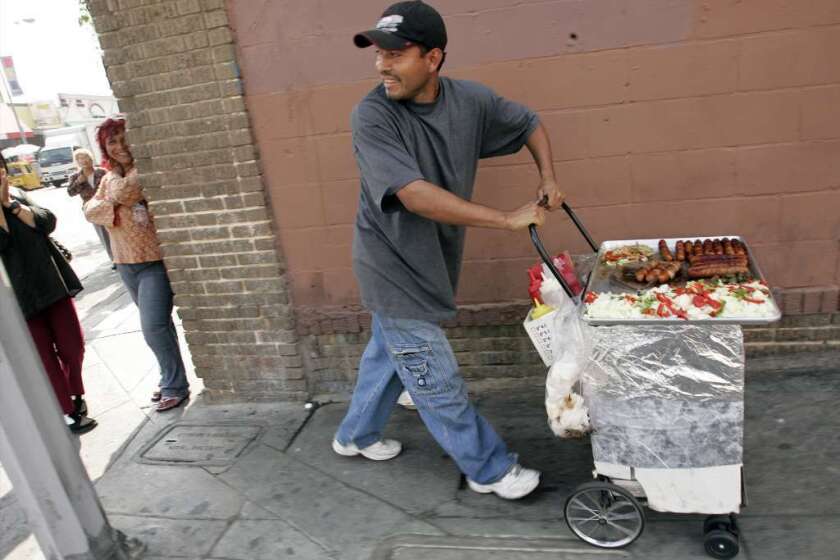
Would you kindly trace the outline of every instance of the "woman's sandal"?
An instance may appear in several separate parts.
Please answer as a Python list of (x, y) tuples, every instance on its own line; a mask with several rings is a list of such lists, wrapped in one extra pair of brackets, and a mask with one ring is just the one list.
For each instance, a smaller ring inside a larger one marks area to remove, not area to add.
[(170, 410), (178, 407), (189, 399), (189, 393), (185, 395), (180, 397), (163, 397), (157, 405), (155, 410), (158, 412), (162, 412)]
[(160, 390), (157, 390), (152, 393), (151, 400), (150, 398), (151, 402), (156, 403), (161, 401), (162, 395)]

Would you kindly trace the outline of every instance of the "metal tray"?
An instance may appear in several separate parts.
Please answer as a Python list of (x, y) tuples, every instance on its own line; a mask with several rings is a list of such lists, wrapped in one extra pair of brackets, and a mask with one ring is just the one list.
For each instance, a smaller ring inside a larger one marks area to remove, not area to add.
[[(599, 293), (636, 294), (639, 290), (614, 278), (616, 267), (606, 266), (602, 261), (602, 256), (606, 251), (623, 246), (636, 244), (648, 246), (653, 250), (654, 256), (658, 254), (659, 239), (612, 240), (604, 242), (600, 245), (595, 266), (586, 283), (585, 292), (592, 291)], [(781, 317), (781, 313), (771, 293), (768, 299), (774, 310), (774, 315), (762, 318), (733, 316), (722, 318), (711, 317), (704, 319), (655, 318), (647, 319), (601, 319), (586, 317), (585, 313), (586, 306), (582, 302), (579, 306), (580, 319), (593, 326), (604, 325), (641, 325), (664, 324), (731, 324), (754, 325), (766, 324), (778, 321)], [(677, 238), (665, 238), (666, 242), (673, 252), (676, 242), (680, 240), (700, 240), (724, 238), (736, 239), (745, 245), (748, 255), (750, 272), (757, 281), (765, 279), (748, 244), (738, 235), (715, 235), (713, 236), (685, 236)]]

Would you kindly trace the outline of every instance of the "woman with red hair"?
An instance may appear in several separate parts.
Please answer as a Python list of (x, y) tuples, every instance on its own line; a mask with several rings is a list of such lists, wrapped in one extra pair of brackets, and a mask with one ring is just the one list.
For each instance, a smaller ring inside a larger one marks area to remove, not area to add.
[(109, 171), (102, 179), (95, 195), (83, 205), (88, 220), (95, 224), (103, 225), (109, 229), (114, 263), (133, 300), (139, 309), (144, 339), (155, 355), (160, 367), (160, 388), (152, 395), (152, 401), (157, 402), (156, 411), (161, 412), (178, 407), (189, 398), (189, 387), (172, 316), (173, 304), (173, 293), (162, 259), (158, 238), (143, 190), (139, 183), (133, 157), (125, 138), (125, 121), (121, 119), (107, 119), (99, 128), (97, 138), (103, 157), (103, 166)]

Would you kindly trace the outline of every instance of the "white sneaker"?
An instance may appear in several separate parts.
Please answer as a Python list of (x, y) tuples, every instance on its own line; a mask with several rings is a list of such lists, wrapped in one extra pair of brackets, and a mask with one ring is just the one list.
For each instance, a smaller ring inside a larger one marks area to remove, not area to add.
[(403, 391), (400, 395), (398, 399), (397, 404), (409, 410), (417, 410), (417, 407), (413, 400), (411, 396), (407, 391)]
[(538, 486), (540, 479), (540, 472), (533, 469), (527, 469), (516, 463), (504, 477), (495, 483), (485, 484), (480, 484), (467, 478), (468, 485), (473, 491), (484, 494), (493, 493), (504, 499), (512, 500), (521, 498), (529, 494)]
[(392, 459), (401, 453), (402, 447), (401, 443), (395, 440), (389, 439), (384, 439), (362, 449), (360, 449), (354, 444), (343, 445), (334, 439), (332, 445), (333, 450), (340, 455), (348, 457), (360, 455), (366, 458), (377, 461), (382, 461)]

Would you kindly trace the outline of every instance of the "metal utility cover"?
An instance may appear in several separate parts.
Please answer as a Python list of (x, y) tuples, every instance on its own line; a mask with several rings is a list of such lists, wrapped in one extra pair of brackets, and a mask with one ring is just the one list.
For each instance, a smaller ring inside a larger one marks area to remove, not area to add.
[(176, 464), (202, 466), (224, 466), (232, 464), (245, 450), (251, 443), (261, 436), (264, 428), (260, 425), (239, 423), (226, 423), (222, 424), (175, 424), (166, 428), (148, 445), (139, 453), (139, 460), (144, 463), (159, 464)]

